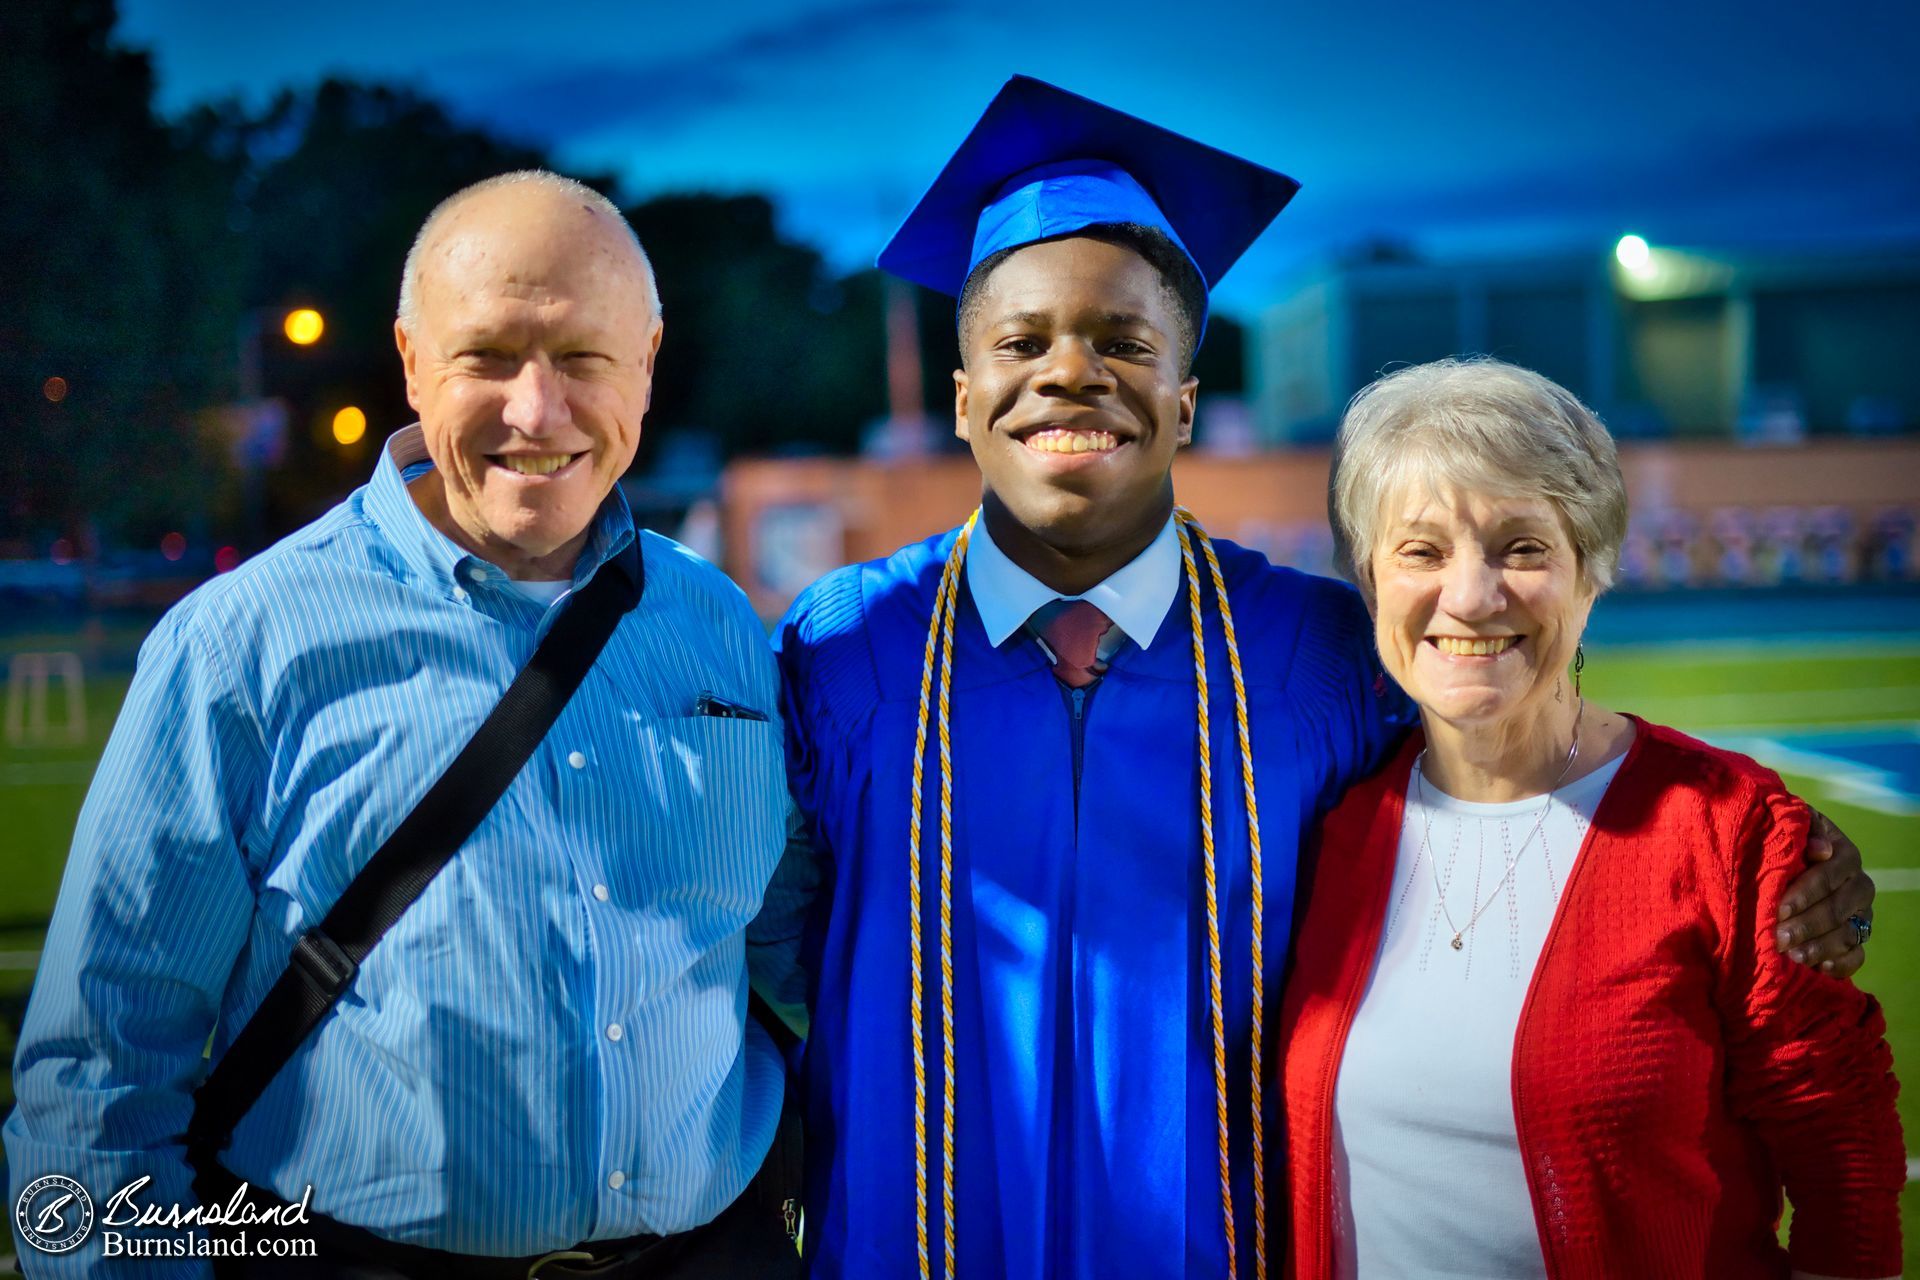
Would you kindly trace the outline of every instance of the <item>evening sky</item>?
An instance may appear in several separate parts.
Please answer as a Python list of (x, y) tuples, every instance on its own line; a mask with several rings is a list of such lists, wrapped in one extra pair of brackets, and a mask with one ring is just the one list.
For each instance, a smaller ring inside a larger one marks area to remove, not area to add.
[(1245, 314), (1311, 259), (1380, 237), (1444, 256), (1603, 248), (1627, 231), (1678, 245), (1858, 245), (1920, 240), (1920, 6), (1907, 0), (1811, 5), (1775, 0), (1567, 5), (1500, 0), (1472, 3), (1228, 3), (1200, 0), (1137, 7), (938, 0), (738, 0), (706, 5), (579, 0), (563, 5), (337, 0), (323, 6), (238, 5), (207, 0), (123, 0), (122, 40), (154, 52), (163, 111), (231, 93), (258, 104), (276, 89), (335, 74), (411, 85), (447, 103), (458, 117), (549, 146), (562, 166), (618, 173), (627, 199), (683, 190), (764, 191), (777, 199), (786, 231), (819, 246), (841, 270), (866, 264), (1009, 73), (1033, 74), (1289, 172), (1305, 190), (1229, 280), (1220, 301)]

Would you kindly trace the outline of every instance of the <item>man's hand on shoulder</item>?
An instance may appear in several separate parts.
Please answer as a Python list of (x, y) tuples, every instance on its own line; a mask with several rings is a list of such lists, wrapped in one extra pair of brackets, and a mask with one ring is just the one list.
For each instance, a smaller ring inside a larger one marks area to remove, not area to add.
[(1806, 848), (1807, 869), (1796, 878), (1783, 896), (1775, 936), (1777, 948), (1794, 960), (1837, 977), (1850, 977), (1866, 962), (1863, 941), (1850, 919), (1857, 916), (1871, 924), (1875, 886), (1864, 870), (1859, 848), (1823, 814), (1815, 810)]

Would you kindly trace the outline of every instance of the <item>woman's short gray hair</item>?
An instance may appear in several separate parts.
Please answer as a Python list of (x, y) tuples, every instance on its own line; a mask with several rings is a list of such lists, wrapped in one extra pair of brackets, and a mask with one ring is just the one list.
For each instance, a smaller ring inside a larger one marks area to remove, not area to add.
[(1370, 559), (1379, 539), (1387, 501), (1414, 486), (1447, 487), (1512, 496), (1539, 496), (1551, 500), (1565, 516), (1583, 574), (1596, 592), (1604, 592), (1613, 581), (1627, 526), (1628, 499), (1613, 439), (1598, 417), (1570, 392), (1540, 374), (1492, 358), (1446, 359), (1396, 370), (1362, 389), (1349, 403), (1339, 429), (1330, 480), (1329, 507), (1337, 567), (1371, 596)]

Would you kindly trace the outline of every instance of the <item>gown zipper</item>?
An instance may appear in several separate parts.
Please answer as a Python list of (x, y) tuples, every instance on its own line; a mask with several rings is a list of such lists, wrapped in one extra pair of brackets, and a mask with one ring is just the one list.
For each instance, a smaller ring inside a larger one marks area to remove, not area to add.
[(1081, 790), (1081, 782), (1084, 758), (1086, 709), (1096, 684), (1078, 688), (1061, 687), (1067, 698), (1071, 721), (1073, 790), (1077, 826), (1077, 819)]

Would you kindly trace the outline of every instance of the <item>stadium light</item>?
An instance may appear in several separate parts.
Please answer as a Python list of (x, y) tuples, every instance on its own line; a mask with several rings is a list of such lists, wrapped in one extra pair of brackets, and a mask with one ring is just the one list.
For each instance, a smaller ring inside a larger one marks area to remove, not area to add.
[(349, 405), (337, 411), (332, 420), (332, 432), (334, 440), (342, 446), (351, 446), (361, 440), (365, 433), (367, 425), (366, 413), (358, 407)]
[(1629, 234), (1620, 238), (1615, 246), (1614, 255), (1621, 267), (1637, 276), (1644, 276), (1652, 270), (1652, 254), (1648, 241), (1636, 234)]
[(1636, 301), (1660, 301), (1715, 295), (1731, 287), (1735, 272), (1732, 263), (1697, 251), (1650, 245), (1642, 236), (1630, 234), (1620, 237), (1614, 249), (1616, 287), (1623, 296)]
[(301, 308), (288, 312), (283, 323), (283, 330), (288, 340), (296, 345), (307, 346), (317, 342), (324, 332), (325, 322), (320, 312), (311, 308)]

